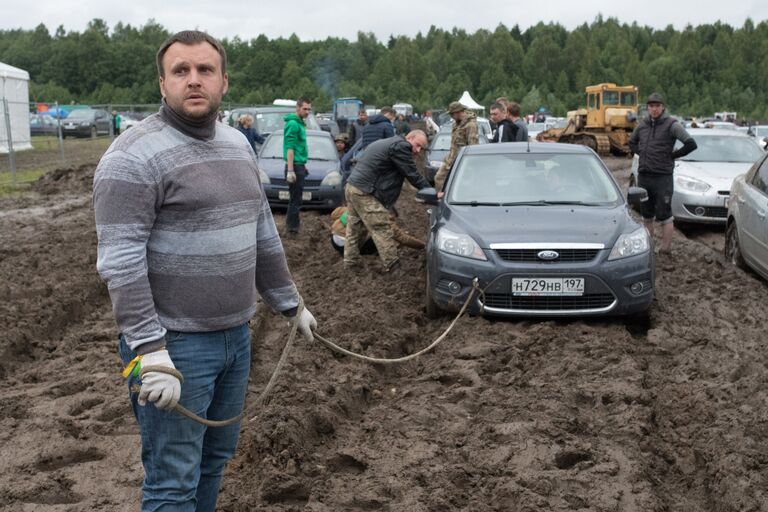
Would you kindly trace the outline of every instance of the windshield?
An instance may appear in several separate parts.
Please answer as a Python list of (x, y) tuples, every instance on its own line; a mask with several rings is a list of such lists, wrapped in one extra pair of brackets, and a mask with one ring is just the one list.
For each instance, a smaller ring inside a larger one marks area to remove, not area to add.
[(450, 150), (451, 138), (451, 133), (447, 132), (441, 132), (436, 135), (432, 143), (431, 150), (444, 151)]
[[(753, 138), (737, 136), (711, 135), (696, 134), (694, 138), (697, 145), (697, 149), (681, 159), (687, 161), (752, 163), (764, 154)], [(675, 148), (681, 148), (682, 144), (678, 141)]]
[(76, 120), (83, 119), (85, 120), (94, 118), (95, 111), (85, 110), (72, 110), (67, 117), (68, 120)]
[(619, 92), (615, 91), (603, 91), (603, 105), (619, 105)]
[(337, 119), (340, 118), (354, 119), (357, 118), (360, 108), (360, 104), (356, 102), (352, 102), (348, 103), (336, 103), (336, 115)]
[(631, 92), (622, 92), (621, 95), (621, 105), (624, 106), (634, 106), (636, 103), (635, 93)]
[(504, 204), (527, 203), (544, 204), (548, 202), (566, 203), (615, 204), (620, 198), (613, 181), (596, 156), (587, 154), (539, 154), (517, 153), (511, 154), (469, 155), (461, 159), (455, 171), (455, 177), (450, 186), (449, 199), (451, 203), (479, 203)]
[[(330, 136), (325, 134), (321, 135), (311, 135), (307, 134), (308, 154), (310, 160), (338, 160), (338, 154), (334, 143)], [(267, 140), (261, 150), (259, 156), (261, 158), (268, 158), (283, 159), (283, 133), (277, 133), (271, 135)]]
[(539, 122), (535, 122), (537, 123), (532, 123), (528, 125), (528, 129), (529, 133), (532, 132), (539, 132), (548, 129), (548, 125), (545, 123)]

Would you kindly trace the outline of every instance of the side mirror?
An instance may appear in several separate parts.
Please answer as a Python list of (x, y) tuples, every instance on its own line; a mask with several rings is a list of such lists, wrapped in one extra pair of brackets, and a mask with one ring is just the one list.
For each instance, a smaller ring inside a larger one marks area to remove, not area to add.
[(434, 205), (438, 204), (437, 192), (435, 188), (431, 187), (419, 190), (416, 194), (416, 200), (428, 204)]
[(634, 206), (637, 206), (644, 202), (648, 201), (648, 194), (647, 190), (641, 187), (629, 187), (627, 194), (627, 199), (628, 203)]

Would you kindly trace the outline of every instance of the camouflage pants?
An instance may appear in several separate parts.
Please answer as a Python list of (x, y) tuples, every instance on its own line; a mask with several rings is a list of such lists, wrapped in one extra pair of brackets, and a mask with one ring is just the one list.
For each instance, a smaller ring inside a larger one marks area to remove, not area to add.
[(448, 169), (445, 165), (441, 165), (435, 176), (434, 180), (435, 184), (435, 188), (438, 192), (442, 191), (445, 182), (448, 176)]
[(384, 267), (388, 269), (398, 261), (397, 244), (395, 240), (388, 210), (376, 199), (371, 195), (363, 192), (347, 183), (345, 194), (348, 207), (348, 213), (344, 251), (344, 265), (349, 266), (356, 266), (361, 264), (360, 246), (365, 242), (367, 230), (375, 244)]

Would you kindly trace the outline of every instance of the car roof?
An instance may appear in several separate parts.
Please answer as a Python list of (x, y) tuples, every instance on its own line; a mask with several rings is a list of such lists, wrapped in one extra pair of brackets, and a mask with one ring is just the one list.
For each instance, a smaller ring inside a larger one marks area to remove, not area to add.
[(508, 153), (515, 154), (519, 153), (546, 154), (556, 153), (565, 154), (595, 154), (586, 146), (575, 144), (540, 142), (507, 142), (505, 143), (500, 143), (482, 144), (466, 146), (464, 150), (464, 154), (489, 154)]

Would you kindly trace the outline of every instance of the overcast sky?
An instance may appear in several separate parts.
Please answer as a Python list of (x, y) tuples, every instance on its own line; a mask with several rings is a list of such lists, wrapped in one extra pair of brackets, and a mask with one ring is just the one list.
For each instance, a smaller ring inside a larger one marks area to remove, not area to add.
[(99, 0), (37, 0), (28, 3), (17, 0), (0, 0), (0, 29), (31, 29), (43, 22), (52, 34), (60, 24), (70, 31), (82, 31), (90, 19), (103, 18), (111, 29), (118, 22), (142, 27), (151, 17), (171, 32), (191, 28), (205, 30), (219, 38), (239, 36), (244, 41), (265, 33), (269, 38), (286, 37), (295, 32), (301, 40), (316, 40), (332, 36), (355, 39), (358, 31), (372, 32), (383, 42), (392, 34), (413, 36), (419, 32), (426, 33), (431, 25), (446, 29), (457, 27), (473, 32), (481, 28), (493, 30), (500, 22), (511, 28), (516, 24), (523, 29), (541, 22), (557, 22), (570, 30), (585, 22), (591, 23), (599, 13), (605, 18), (614, 17), (623, 23), (636, 23), (662, 29), (671, 23), (676, 29), (719, 21), (740, 28), (748, 17), (756, 23), (768, 19), (768, 0), (641, 0), (637, 1), (583, 0), (449, 0), (438, 2), (428, 2), (413, 0), (329, 0), (249, 1), (219, 0), (215, 2), (168, 0), (125, 0), (118, 2)]

